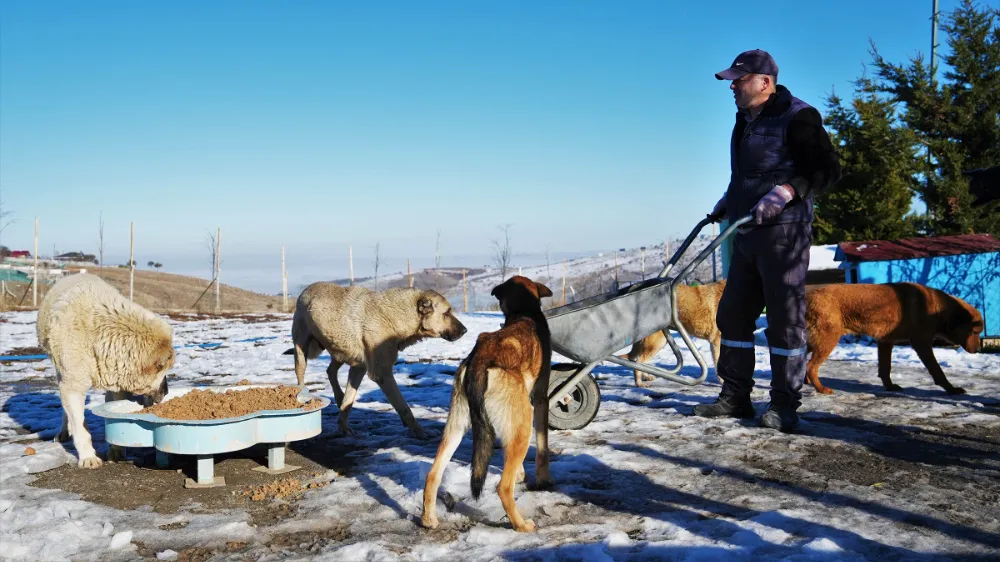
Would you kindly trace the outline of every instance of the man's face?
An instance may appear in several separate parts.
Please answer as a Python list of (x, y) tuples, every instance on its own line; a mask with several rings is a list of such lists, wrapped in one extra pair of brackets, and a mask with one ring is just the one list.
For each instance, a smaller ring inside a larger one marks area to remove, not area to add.
[(740, 78), (736, 79), (731, 82), (730, 88), (734, 93), (735, 103), (738, 108), (745, 109), (760, 104), (762, 96), (766, 100), (764, 93), (766, 89), (766, 78), (762, 76), (753, 74), (748, 74)]

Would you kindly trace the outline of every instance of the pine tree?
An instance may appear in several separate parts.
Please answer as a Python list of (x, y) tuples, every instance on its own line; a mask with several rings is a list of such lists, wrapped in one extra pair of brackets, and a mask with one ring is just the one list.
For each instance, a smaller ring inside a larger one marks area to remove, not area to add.
[(917, 136), (899, 122), (897, 103), (878, 94), (876, 87), (870, 79), (863, 77), (855, 82), (857, 90), (849, 107), (844, 107), (842, 101), (835, 93), (827, 98), (828, 115), (825, 122), (831, 130), (831, 139), (840, 156), (842, 168), (842, 179), (832, 189), (818, 197), (815, 202), (814, 237), (817, 243), (826, 244), (847, 240), (888, 239), (911, 236), (916, 232), (913, 217), (908, 215), (914, 194), (919, 185), (916, 176), (921, 170), (917, 155), (920, 147)]
[(973, 198), (969, 191), (968, 178), (962, 175), (963, 171), (1000, 165), (1000, 9), (979, 9), (969, 0), (964, 0), (941, 24), (951, 51), (942, 59), (947, 66), (940, 82), (931, 80), (931, 72), (921, 56), (913, 57), (907, 66), (889, 63), (873, 48), (877, 88), (906, 106), (902, 118), (930, 152), (930, 161), (918, 191), (929, 209), (923, 229), (930, 235), (982, 232), (1000, 235), (1000, 215), (996, 203), (978, 208), (972, 207)]

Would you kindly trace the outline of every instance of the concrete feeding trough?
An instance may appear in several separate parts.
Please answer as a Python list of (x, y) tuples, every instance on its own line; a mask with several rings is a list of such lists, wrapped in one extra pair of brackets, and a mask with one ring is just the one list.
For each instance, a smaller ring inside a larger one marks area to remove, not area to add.
[[(186, 479), (185, 488), (225, 486), (225, 479), (214, 475), (214, 455), (245, 449), (262, 443), (268, 446), (267, 466), (253, 469), (271, 474), (280, 474), (301, 468), (285, 464), (285, 446), (289, 442), (307, 439), (320, 434), (322, 410), (331, 403), (328, 398), (312, 394), (304, 387), (296, 398), (303, 404), (313, 399), (321, 401), (320, 407), (307, 411), (300, 408), (281, 410), (263, 410), (239, 417), (207, 420), (183, 420), (162, 418), (153, 414), (138, 414), (142, 406), (128, 399), (108, 402), (91, 409), (94, 414), (104, 419), (106, 440), (109, 444), (125, 447), (154, 447), (156, 451), (156, 465), (161, 468), (168, 468), (170, 454), (193, 455), (197, 457), (197, 477)], [(242, 391), (253, 388), (272, 388), (280, 385), (242, 385), (201, 389), (220, 393), (230, 390)], [(189, 388), (168, 392), (163, 401), (179, 397), (195, 389)]]

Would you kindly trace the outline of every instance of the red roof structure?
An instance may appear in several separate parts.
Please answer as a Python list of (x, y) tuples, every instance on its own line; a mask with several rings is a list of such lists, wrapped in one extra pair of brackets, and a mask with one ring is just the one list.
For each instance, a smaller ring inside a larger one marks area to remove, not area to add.
[(841, 242), (838, 246), (835, 259), (839, 261), (860, 262), (882, 261), (912, 259), (943, 256), (1000, 252), (1000, 241), (989, 234), (966, 234), (959, 235), (891, 240), (884, 240)]

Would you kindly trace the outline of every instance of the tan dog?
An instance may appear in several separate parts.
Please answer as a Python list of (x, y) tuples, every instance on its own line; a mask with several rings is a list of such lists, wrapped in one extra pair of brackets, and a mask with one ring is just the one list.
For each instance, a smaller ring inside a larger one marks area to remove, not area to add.
[(553, 296), (546, 286), (520, 276), (515, 276), (494, 288), (491, 294), (499, 299), (506, 323), (499, 331), (480, 334), (472, 353), (457, 367), (449, 414), (435, 460), (425, 482), (422, 524), (429, 528), (437, 528), (436, 498), (444, 469), (454, 454), (471, 422), (474, 449), (471, 476), (472, 495), (478, 500), (485, 481), (497, 430), (504, 447), (504, 468), (497, 490), (505, 511), (516, 531), (531, 532), (535, 530), (535, 522), (523, 519), (513, 498), (513, 486), (525, 478), (523, 462), (530, 445), (533, 407), (536, 436), (536, 488), (551, 486), (547, 440), (548, 418), (548, 385), (551, 363), (550, 335), (547, 322), (541, 310), (540, 298)]
[[(408, 288), (392, 288), (379, 292), (358, 286), (342, 287), (334, 283), (318, 282), (308, 286), (298, 297), (292, 323), (293, 348), (284, 353), (295, 355), (295, 370), (299, 386), (304, 384), (306, 360), (316, 358), (324, 348), (332, 357), (327, 373), (340, 409), (338, 424), (340, 434), (353, 434), (348, 425), (348, 418), (360, 384), (366, 372), (377, 383), (404, 423), (420, 439), (429, 438), (423, 428), (418, 424), (395, 382), (393, 370), (399, 351), (423, 339), (439, 337), (454, 342), (466, 333), (466, 328), (454, 315), (450, 303), (436, 291)], [(345, 362), (350, 367), (346, 392), (342, 390), (336, 373)]]
[(807, 378), (820, 393), (833, 394), (819, 380), (818, 369), (837, 345), (841, 336), (846, 334), (865, 335), (878, 341), (878, 362), (879, 376), (886, 390), (899, 391), (903, 389), (891, 382), (890, 375), (892, 349), (895, 343), (909, 341), (935, 382), (951, 395), (966, 392), (961, 388), (952, 386), (945, 376), (933, 353), (934, 337), (941, 337), (971, 353), (978, 352), (981, 344), (980, 337), (984, 324), (981, 313), (963, 300), (936, 289), (913, 283), (892, 283), (887, 284), (836, 284), (813, 286), (807, 289), (807, 325), (808, 351), (812, 353), (807, 368)]
[[(145, 405), (159, 402), (167, 391), (165, 374), (174, 365), (175, 355), (172, 345), (172, 328), (165, 320), (142, 307), (127, 300), (115, 289), (98, 277), (90, 274), (77, 274), (60, 279), (49, 290), (39, 308), (36, 327), (39, 344), (51, 358), (56, 370), (60, 397), (63, 407), (62, 425), (56, 440), (67, 441), (71, 436), (79, 457), (78, 466), (82, 468), (98, 468), (103, 462), (97, 457), (84, 422), (85, 401), (88, 390), (92, 388), (107, 390), (106, 400), (124, 399), (130, 395), (146, 395)], [(108, 452), (108, 461), (122, 460), (125, 450), (113, 445)]]
[[(677, 290), (677, 299), (678, 317), (690, 336), (708, 340), (711, 346), (713, 364), (717, 364), (720, 352), (721, 334), (716, 324), (716, 311), (727, 281), (723, 280), (715, 283), (696, 286), (678, 285)], [(627, 355), (621, 357), (637, 362), (646, 363), (666, 345), (667, 329), (654, 333), (639, 341), (635, 342)], [(646, 382), (656, 380), (652, 375), (634, 369), (635, 383), (637, 387), (647, 387)]]

